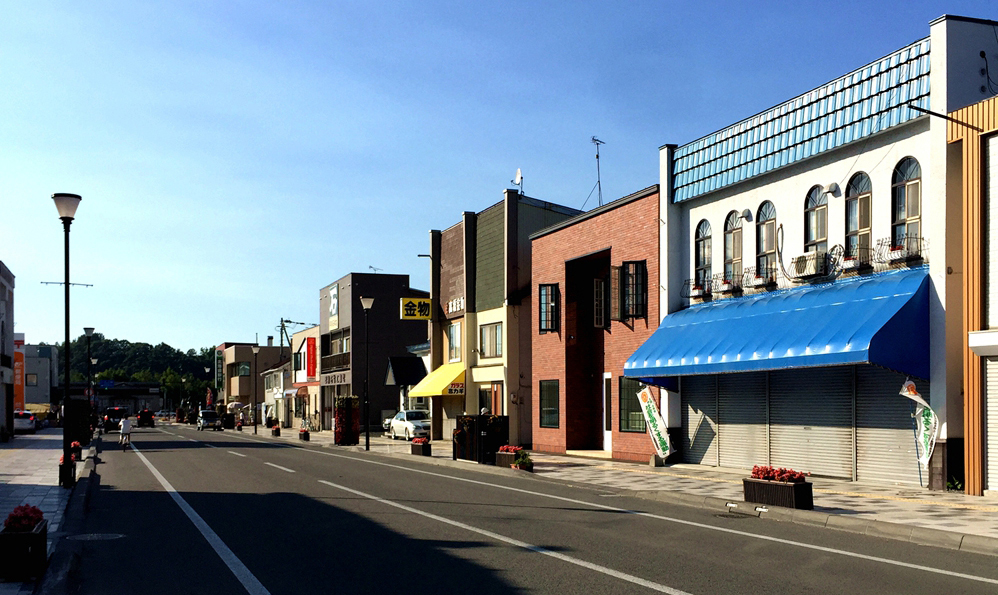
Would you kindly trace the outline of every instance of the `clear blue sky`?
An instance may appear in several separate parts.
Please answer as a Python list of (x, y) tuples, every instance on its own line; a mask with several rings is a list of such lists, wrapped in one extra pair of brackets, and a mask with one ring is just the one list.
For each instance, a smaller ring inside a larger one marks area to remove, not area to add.
[(72, 290), (72, 334), (92, 325), (107, 337), (193, 348), (274, 335), (280, 317), (318, 323), (318, 289), (351, 271), (408, 273), (413, 287), (428, 289), (428, 230), (448, 228), (467, 210), (478, 211), (498, 201), (520, 167), (527, 195), (581, 208), (597, 179), (591, 135), (600, 137), (604, 200), (611, 200), (658, 182), (658, 146), (690, 141), (828, 81), (928, 34), (928, 22), (944, 13), (998, 19), (994, 1), (966, 2), (523, 2), (303, 2), (7, 2), (0, 26), (0, 259), (16, 274), (15, 327), (31, 343), (63, 340), (63, 288), (40, 282), (63, 280), (62, 228), (50, 195), (66, 191), (84, 196), (71, 235), (73, 281), (94, 285)]

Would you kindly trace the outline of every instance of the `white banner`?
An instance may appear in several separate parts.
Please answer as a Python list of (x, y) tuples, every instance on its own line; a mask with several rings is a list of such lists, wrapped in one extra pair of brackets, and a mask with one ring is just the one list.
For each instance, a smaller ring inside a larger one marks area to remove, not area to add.
[(673, 450), (669, 441), (666, 428), (654, 399), (652, 392), (649, 387), (645, 387), (637, 396), (641, 405), (641, 409), (654, 446), (658, 456), (664, 459), (671, 454)]
[(899, 394), (913, 400), (916, 404), (915, 417), (916, 431), (917, 457), (922, 466), (927, 466), (934, 448), (938, 427), (938, 418), (927, 402), (921, 396), (917, 391), (914, 383), (908, 379), (903, 385)]

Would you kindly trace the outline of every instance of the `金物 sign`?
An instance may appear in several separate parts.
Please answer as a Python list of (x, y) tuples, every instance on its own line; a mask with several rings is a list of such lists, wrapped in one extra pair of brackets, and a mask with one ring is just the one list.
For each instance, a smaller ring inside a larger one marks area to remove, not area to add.
[(400, 319), (405, 320), (431, 320), (431, 302), (430, 298), (414, 298), (404, 297), (400, 299)]

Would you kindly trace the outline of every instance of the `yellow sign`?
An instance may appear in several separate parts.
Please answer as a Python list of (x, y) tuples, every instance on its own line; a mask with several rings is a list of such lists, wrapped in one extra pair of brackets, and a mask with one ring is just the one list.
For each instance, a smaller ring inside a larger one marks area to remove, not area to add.
[(427, 298), (410, 298), (404, 297), (400, 299), (400, 319), (405, 320), (431, 320), (431, 299)]

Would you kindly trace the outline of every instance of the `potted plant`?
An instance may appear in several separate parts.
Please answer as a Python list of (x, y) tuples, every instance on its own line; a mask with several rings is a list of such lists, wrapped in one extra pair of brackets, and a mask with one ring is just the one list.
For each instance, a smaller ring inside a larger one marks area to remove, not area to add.
[(307, 429), (303, 428), (301, 429), (300, 429), (298, 434), (299, 440), (305, 441), (309, 441), (310, 439), (310, 433)]
[(278, 424), (274, 424), (271, 428), (272, 434), (272, 436), (277, 437), (281, 436), (281, 429), (279, 425)]
[(411, 445), (411, 454), (423, 456), (431, 456), (431, 445), (426, 437), (417, 437), (412, 440)]
[(744, 501), (749, 502), (807, 510), (813, 510), (813, 497), (812, 484), (806, 481), (807, 474), (786, 468), (775, 468), (771, 466), (753, 466), (751, 478), (743, 478)]
[(507, 467), (512, 467), (514, 463), (517, 454), (523, 450), (521, 446), (503, 445), (496, 454), (496, 466)]
[(701, 285), (693, 285), (690, 292), (690, 297), (703, 297), (705, 294), (704, 287)]
[(82, 444), (78, 441), (73, 441), (70, 446), (70, 450), (74, 457), (74, 460), (82, 460)]
[(34, 506), (23, 505), (17, 507), (9, 514), (0, 533), (0, 577), (7, 579), (27, 578), (41, 576), (47, 563), (47, 523), (40, 509)]
[(528, 452), (522, 449), (516, 453), (512, 468), (525, 471), (532, 472), (533, 470), (533, 462)]

